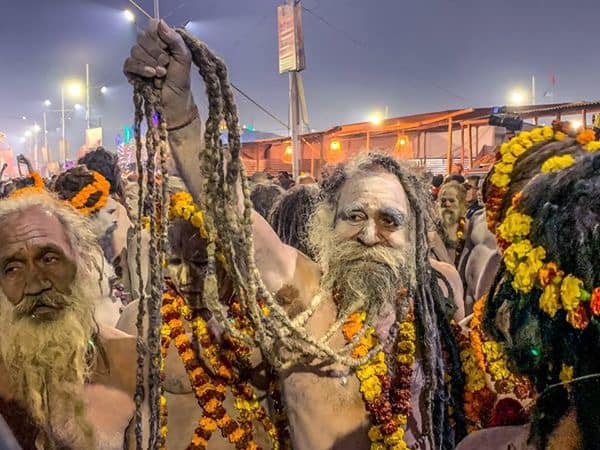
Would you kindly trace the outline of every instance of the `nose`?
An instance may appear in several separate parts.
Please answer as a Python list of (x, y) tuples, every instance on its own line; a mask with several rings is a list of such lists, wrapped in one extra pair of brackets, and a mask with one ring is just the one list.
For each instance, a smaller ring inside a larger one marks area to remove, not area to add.
[(378, 231), (377, 226), (374, 220), (368, 220), (368, 221), (357, 236), (357, 240), (364, 245), (368, 247), (374, 246), (380, 243), (381, 241)]
[(52, 285), (50, 281), (46, 278), (42, 272), (35, 268), (32, 268), (29, 272), (26, 281), (24, 292), (25, 295), (32, 295), (30, 296), (38, 295), (42, 293), (51, 289)]
[(178, 267), (177, 272), (177, 278), (179, 282), (180, 286), (185, 286), (189, 283), (190, 275), (188, 264), (184, 263), (183, 263)]

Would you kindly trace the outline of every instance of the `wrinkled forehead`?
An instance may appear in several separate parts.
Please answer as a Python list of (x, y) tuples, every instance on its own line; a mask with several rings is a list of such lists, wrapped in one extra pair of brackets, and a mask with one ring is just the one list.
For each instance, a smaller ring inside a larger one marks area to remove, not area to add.
[(59, 219), (52, 213), (38, 206), (33, 206), (8, 215), (0, 223), (0, 240), (3, 244), (0, 248), (0, 256), (5, 257), (28, 248), (51, 246), (55, 247), (63, 251), (67, 255), (72, 255), (72, 249), (63, 225)]
[(375, 172), (358, 172), (346, 180), (340, 190), (338, 201), (338, 210), (354, 204), (361, 205), (366, 208), (375, 210), (385, 208), (393, 208), (407, 215), (411, 215), (411, 207), (408, 197), (404, 188), (396, 176), (387, 172), (381, 171)]

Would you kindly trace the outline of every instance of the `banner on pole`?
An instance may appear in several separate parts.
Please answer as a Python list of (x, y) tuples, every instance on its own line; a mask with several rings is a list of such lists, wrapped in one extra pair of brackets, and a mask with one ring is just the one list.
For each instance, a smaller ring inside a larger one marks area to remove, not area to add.
[(278, 7), (278, 39), (279, 61), (279, 70), (280, 74), (292, 71), (302, 71), (305, 67), (305, 59), (303, 35), (301, 10), (299, 6), (287, 5), (282, 5)]

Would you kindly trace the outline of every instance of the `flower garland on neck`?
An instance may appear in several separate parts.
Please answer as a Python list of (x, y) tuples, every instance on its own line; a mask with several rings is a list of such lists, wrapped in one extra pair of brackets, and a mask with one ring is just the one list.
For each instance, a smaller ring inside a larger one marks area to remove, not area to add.
[[(207, 443), (213, 431), (219, 428), (226, 437), (239, 448), (250, 450), (258, 448), (251, 438), (253, 427), (252, 420), (260, 423), (270, 438), (273, 450), (290, 449), (287, 421), (279, 391), (276, 374), (270, 373), (269, 393), (273, 401), (275, 412), (273, 421), (259, 401), (253, 387), (241, 374), (242, 369), (247, 373), (251, 367), (249, 360), (250, 349), (228, 334), (222, 335), (222, 344), (217, 344), (211, 335), (204, 320), (197, 311), (191, 311), (183, 298), (178, 296), (171, 287), (171, 297), (176, 296), (176, 303), (181, 318), (191, 323), (193, 332), (202, 348), (202, 356), (215, 376), (211, 377), (204, 370), (203, 375), (215, 385), (215, 390), (220, 394), (224, 393), (227, 386), (234, 396), (234, 406), (239, 413), (239, 427), (234, 430), (232, 418), (228, 419), (229, 425), (223, 424), (223, 420), (210, 416), (210, 411), (206, 411), (199, 422), (191, 443), (200, 449)], [(208, 239), (202, 212), (188, 192), (178, 192), (171, 197), (169, 219), (183, 219), (191, 222), (203, 238)], [(238, 329), (250, 337), (254, 334), (250, 323), (242, 313), (240, 306), (233, 298), (227, 303), (229, 319), (233, 321)], [(184, 353), (179, 352), (187, 369), (192, 369), (191, 379), (195, 372), (195, 379), (199, 378), (201, 368), (199, 364), (190, 365), (187, 361), (192, 355), (181, 337)], [(184, 324), (166, 322), (161, 335), (172, 334), (173, 325), (181, 330)], [(222, 395), (216, 395), (216, 399), (219, 403), (214, 404), (215, 410), (225, 418), (229, 417), (222, 406)], [(263, 314), (268, 315), (270, 311), (259, 301)], [(168, 314), (172, 312), (166, 304), (164, 319), (169, 319)], [(166, 399), (164, 405), (164, 420), (166, 424)], [(223, 263), (223, 256), (217, 253), (217, 258)], [(165, 300), (169, 303), (169, 295), (165, 294)], [(168, 346), (169, 340), (165, 338), (164, 345)], [(203, 400), (197, 396), (199, 402)]]
[(463, 251), (465, 244), (465, 235), (466, 219), (464, 216), (460, 218), (457, 230), (457, 241), (455, 251), (455, 260), (454, 262), (456, 267), (458, 267), (461, 255)]
[(18, 189), (11, 193), (9, 197), (17, 197), (28, 194), (41, 192), (45, 190), (45, 184), (43, 179), (39, 173), (35, 171), (31, 171), (29, 175), (33, 182), (33, 185), (25, 187)]
[[(95, 212), (101, 209), (107, 202), (110, 191), (110, 184), (106, 179), (106, 178), (96, 171), (90, 171), (90, 173), (93, 177), (94, 181), (92, 183), (87, 185), (72, 198), (68, 202), (81, 213), (87, 215)], [(93, 204), (88, 206), (88, 203), (93, 195), (98, 193), (100, 194), (99, 198)]]
[[(379, 352), (367, 363), (357, 369), (356, 375), (360, 382), (360, 390), (367, 410), (371, 416), (372, 425), (368, 433), (371, 443), (370, 450), (407, 450), (408, 448), (404, 440), (404, 431), (410, 409), (410, 390), (412, 375), (412, 367), (415, 362), (416, 340), (416, 332), (412, 310), (399, 325), (396, 360), (396, 379), (392, 380), (384, 351)], [(349, 344), (363, 327), (366, 316), (366, 312), (358, 312), (350, 315), (342, 328), (342, 333)], [(352, 356), (357, 359), (364, 357), (377, 343), (374, 328), (369, 328), (352, 352)]]

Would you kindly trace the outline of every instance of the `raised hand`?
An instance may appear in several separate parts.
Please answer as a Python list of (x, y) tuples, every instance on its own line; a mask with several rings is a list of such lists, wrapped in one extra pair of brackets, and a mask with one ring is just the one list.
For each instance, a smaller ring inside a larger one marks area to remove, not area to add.
[(132, 83), (136, 77), (162, 79), (162, 102), (167, 122), (169, 128), (176, 128), (189, 122), (197, 114), (191, 91), (190, 71), (191, 67), (191, 54), (180, 35), (163, 21), (158, 21), (151, 19), (147, 29), (138, 36), (136, 45), (132, 49), (129, 58), (125, 61), (124, 68), (125, 75)]

